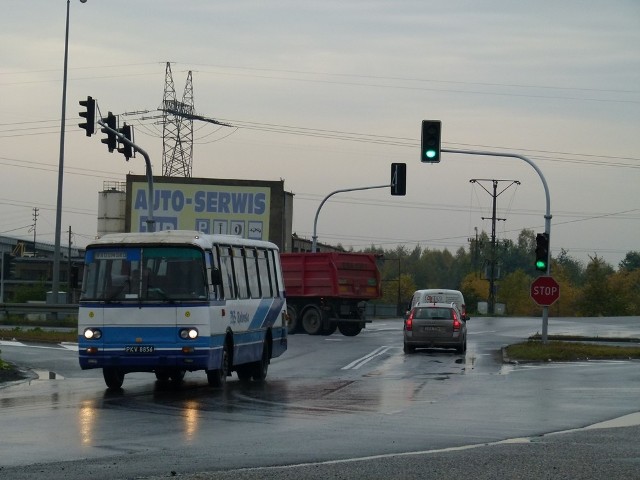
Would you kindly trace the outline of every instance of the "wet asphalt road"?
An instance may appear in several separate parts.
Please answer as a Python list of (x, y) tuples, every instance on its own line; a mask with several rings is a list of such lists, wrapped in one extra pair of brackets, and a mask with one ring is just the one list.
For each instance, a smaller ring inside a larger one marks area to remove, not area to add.
[[(640, 406), (640, 361), (577, 362), (568, 364), (504, 365), (497, 354), (501, 346), (518, 341), (540, 330), (540, 319), (482, 319), (469, 321), (469, 349), (464, 356), (448, 351), (430, 350), (407, 356), (402, 353), (401, 320), (376, 321), (357, 337), (294, 335), (285, 356), (273, 360), (266, 384), (244, 384), (232, 378), (223, 392), (208, 388), (204, 372), (188, 373), (180, 388), (158, 384), (152, 374), (127, 374), (122, 392), (107, 393), (99, 371), (80, 371), (73, 346), (48, 348), (1, 344), (3, 358), (34, 369), (38, 379), (0, 389), (1, 429), (0, 478), (87, 478), (141, 478), (178, 476), (188, 478), (446, 478), (473, 474), (474, 478), (605, 478), (640, 478), (639, 418)], [(552, 319), (550, 334), (640, 336), (640, 321), (637, 317), (621, 319)], [(581, 429), (620, 416), (625, 428)]]

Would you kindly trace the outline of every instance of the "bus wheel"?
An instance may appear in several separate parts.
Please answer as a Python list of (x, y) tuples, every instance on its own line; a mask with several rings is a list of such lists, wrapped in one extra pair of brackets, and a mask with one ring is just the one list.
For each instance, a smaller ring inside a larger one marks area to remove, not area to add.
[(263, 345), (263, 348), (261, 360), (258, 361), (253, 364), (253, 371), (252, 376), (254, 381), (264, 381), (266, 378), (270, 361), (269, 347), (266, 340)]
[(164, 369), (158, 369), (154, 371), (156, 378), (156, 379), (161, 382), (167, 382), (170, 378), (170, 373), (168, 370)]
[(208, 382), (211, 387), (217, 388), (221, 388), (225, 386), (228, 372), (229, 372), (229, 356), (228, 347), (226, 343), (223, 349), (222, 354), (221, 364), (219, 369), (209, 370), (206, 371)]
[(343, 335), (348, 336), (357, 336), (361, 332), (362, 328), (360, 324), (355, 322), (343, 322), (338, 324), (338, 328)]
[(177, 384), (181, 383), (183, 381), (186, 371), (182, 369), (178, 369), (171, 371), (170, 376), (169, 376), (172, 383)]
[(240, 381), (246, 382), (250, 380), (252, 376), (252, 369), (250, 364), (244, 364), (237, 367), (236, 368), (236, 372), (238, 377)]
[(104, 367), (103, 370), (103, 376), (108, 389), (113, 390), (117, 390), (121, 388), (124, 380), (124, 373), (120, 370), (116, 368), (112, 367)]
[(311, 335), (317, 335), (321, 332), (322, 328), (322, 321), (321, 314), (317, 308), (313, 307), (306, 310), (303, 316), (302, 320), (302, 324), (305, 332)]

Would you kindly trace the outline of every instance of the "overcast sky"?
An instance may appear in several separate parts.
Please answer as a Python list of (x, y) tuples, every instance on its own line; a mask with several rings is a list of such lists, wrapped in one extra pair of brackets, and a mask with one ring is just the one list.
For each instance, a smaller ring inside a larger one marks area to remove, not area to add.
[[(375, 1), (263, 1), (71, 0), (62, 238), (65, 246), (70, 225), (74, 243), (82, 247), (96, 235), (98, 194), (106, 181), (124, 181), (126, 173), (145, 174), (142, 156), (127, 162), (121, 154), (109, 154), (100, 133), (88, 139), (79, 127), (79, 100), (93, 95), (103, 113), (149, 112), (120, 118), (135, 125), (136, 140), (151, 156), (155, 174), (162, 173), (162, 128), (155, 117), (163, 96), (166, 62), (170, 62), (178, 97), (182, 96), (188, 72), (192, 70), (195, 108), (199, 114), (232, 123), (236, 129), (195, 123), (193, 177), (285, 180), (285, 189), (295, 194), (293, 229), (300, 236), (312, 237), (314, 216), (322, 199), (333, 190), (388, 184), (392, 161), (408, 164), (407, 196), (391, 197), (387, 188), (335, 195), (323, 206), (318, 219), (318, 241), (359, 249), (374, 245), (389, 249), (398, 244), (456, 251), (479, 231), (491, 232), (491, 197), (492, 180), (498, 180), (497, 237), (515, 240), (523, 228), (544, 232), (545, 193), (536, 170), (520, 159), (444, 153), (440, 165), (419, 163), (420, 124), (424, 118), (443, 121), (443, 149), (517, 153), (529, 157), (541, 170), (550, 188), (552, 256), (563, 250), (583, 262), (597, 254), (616, 267), (628, 251), (640, 251), (640, 4), (639, 0), (579, 1)], [(0, 29), (0, 234), (33, 239), (34, 208), (38, 208), (36, 240), (54, 243), (66, 10), (66, 0), (4, 0)]]

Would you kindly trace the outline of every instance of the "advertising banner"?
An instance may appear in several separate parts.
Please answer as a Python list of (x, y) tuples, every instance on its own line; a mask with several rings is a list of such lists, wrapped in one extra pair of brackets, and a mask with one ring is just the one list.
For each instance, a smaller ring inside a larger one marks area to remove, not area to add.
[[(173, 178), (171, 182), (154, 182), (153, 214), (156, 230), (167, 230), (171, 229), (194, 230), (210, 234), (230, 234), (252, 239), (269, 240), (269, 231), (271, 208), (271, 187), (265, 186), (230, 185), (207, 183), (181, 183)], [(148, 214), (148, 186), (146, 181), (131, 181), (127, 191), (130, 220), (130, 231), (145, 232), (147, 227), (146, 222)]]

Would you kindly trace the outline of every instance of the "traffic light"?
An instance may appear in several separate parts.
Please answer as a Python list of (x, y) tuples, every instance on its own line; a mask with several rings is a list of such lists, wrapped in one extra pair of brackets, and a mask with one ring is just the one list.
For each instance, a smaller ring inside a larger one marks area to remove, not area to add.
[(427, 163), (440, 163), (441, 143), (441, 121), (437, 120), (423, 120), (422, 123), (421, 148), (421, 161)]
[(96, 101), (89, 95), (86, 100), (79, 101), (80, 106), (85, 107), (87, 112), (80, 112), (79, 115), (87, 120), (85, 121), (87, 122), (78, 124), (80, 128), (85, 129), (86, 131), (86, 136), (90, 136), (95, 133), (95, 111)]
[(540, 233), (536, 235), (536, 248), (535, 253), (536, 257), (535, 266), (536, 270), (543, 271), (548, 271), (549, 251), (549, 239), (547, 233)]
[(102, 120), (110, 129), (102, 128), (101, 132), (106, 134), (108, 138), (100, 140), (103, 143), (108, 145), (109, 152), (113, 152), (116, 148), (117, 144), (116, 127), (116, 117), (110, 112), (108, 112), (107, 118)]
[[(127, 161), (134, 155), (133, 148), (130, 144), (124, 142), (120, 142), (123, 146), (120, 148), (118, 148), (118, 152), (123, 154)], [(118, 132), (131, 142), (133, 142), (133, 127), (125, 123), (122, 128), (119, 129)]]
[(402, 196), (406, 195), (406, 163), (391, 163), (391, 196)]

